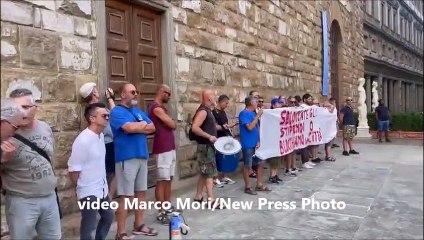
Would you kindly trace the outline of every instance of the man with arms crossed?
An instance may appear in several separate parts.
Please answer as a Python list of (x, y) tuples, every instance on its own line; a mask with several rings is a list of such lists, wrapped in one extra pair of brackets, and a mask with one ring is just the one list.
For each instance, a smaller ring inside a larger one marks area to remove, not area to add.
[[(147, 190), (148, 162), (149, 155), (146, 135), (154, 132), (155, 128), (150, 119), (137, 106), (137, 98), (138, 92), (133, 84), (127, 83), (120, 88), (121, 100), (121, 104), (112, 109), (110, 123), (113, 133), (115, 148), (115, 176), (117, 180), (117, 191), (119, 207), (117, 211), (117, 233), (116, 240), (131, 238), (126, 233), (126, 221), (128, 209), (125, 208), (125, 198), (130, 200), (133, 196), (137, 201), (137, 206), (140, 201), (145, 201), (145, 191)], [(132, 233), (136, 235), (156, 236), (158, 232), (144, 224), (144, 210), (140, 209), (135, 209), (135, 220)]]
[[(109, 114), (104, 104), (100, 103), (94, 103), (87, 106), (85, 110), (84, 116), (88, 123), (88, 127), (80, 133), (73, 143), (71, 156), (68, 162), (68, 171), (72, 183), (76, 188), (77, 197), (83, 207), (81, 211), (80, 238), (89, 240), (93, 239), (92, 234), (96, 229), (95, 239), (105, 239), (108, 233), (113, 220), (113, 211), (109, 208), (92, 209), (90, 204), (100, 198), (100, 203), (106, 202), (111, 203), (108, 194), (108, 186), (106, 177), (105, 162), (104, 160), (106, 153), (103, 130), (108, 124)], [(97, 213), (99, 213), (101, 218), (97, 224)]]
[[(59, 209), (55, 191), (57, 181), (55, 176), (53, 164), (54, 140), (52, 130), (48, 124), (35, 118), (37, 106), (34, 99), (31, 91), (27, 89), (16, 89), (11, 92), (9, 97), (27, 111), (26, 119), (22, 123), (16, 132), (19, 136), (15, 135), (13, 140), (16, 144), (16, 148), (9, 151), (3, 151), (2, 157), (6, 162), (2, 163), (2, 173), (1, 175), (3, 188), (6, 193), (5, 197), (6, 217), (9, 228), (10, 235), (12, 239), (33, 239), (34, 228), (37, 233), (38, 239), (61, 239), (61, 227)], [(43, 155), (37, 152), (34, 147), (41, 151)]]
[[(175, 172), (176, 160), (176, 150), (173, 131), (175, 130), (176, 124), (168, 114), (165, 104), (171, 99), (171, 91), (168, 85), (161, 85), (158, 90), (154, 101), (151, 105), (149, 111), (149, 116), (155, 126), (156, 130), (153, 143), (153, 154), (155, 154), (157, 165), (157, 183), (155, 193), (156, 200), (162, 203), (165, 201), (170, 201), (171, 191), (171, 183)], [(161, 207), (156, 220), (165, 225), (169, 225), (169, 220), (168, 213), (172, 212), (173, 209), (164, 209)]]
[[(343, 151), (342, 155), (349, 156), (349, 154), (359, 154), (359, 152), (355, 151), (353, 147), (352, 141), (355, 135), (355, 130), (356, 126), (353, 109), (351, 103), (352, 105), (352, 98), (348, 97), (346, 100), (346, 104), (340, 111), (340, 116), (339, 114), (340, 121), (342, 125), (343, 131)], [(347, 150), (349, 146), (349, 153)]]

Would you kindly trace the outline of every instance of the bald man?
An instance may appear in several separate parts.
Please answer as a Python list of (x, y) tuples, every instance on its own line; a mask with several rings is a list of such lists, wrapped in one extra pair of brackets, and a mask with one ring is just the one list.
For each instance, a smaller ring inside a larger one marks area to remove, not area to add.
[(196, 136), (197, 148), (197, 160), (199, 163), (200, 172), (201, 174), (198, 181), (197, 190), (194, 200), (195, 201), (203, 203), (203, 198), (202, 193), (205, 186), (206, 189), (208, 200), (211, 204), (208, 206), (215, 206), (215, 209), (222, 209), (221, 204), (216, 204), (213, 192), (213, 179), (217, 174), (217, 169), (215, 159), (215, 152), (213, 144), (217, 139), (217, 125), (211, 109), (215, 102), (215, 95), (212, 90), (208, 89), (202, 92), (202, 103), (197, 110), (193, 120), (192, 129), (193, 134)]
[[(165, 85), (161, 85), (158, 89), (154, 100), (149, 109), (149, 115), (155, 126), (156, 130), (153, 143), (153, 153), (155, 157), (157, 165), (157, 183), (155, 193), (156, 201), (163, 203), (165, 201), (170, 202), (171, 190), (171, 183), (175, 172), (176, 160), (176, 148), (174, 138), (174, 131), (176, 128), (176, 123), (168, 114), (165, 104), (168, 103), (171, 97), (171, 90), (169, 86)], [(169, 215), (175, 208), (168, 209), (164, 209), (161, 207), (157, 216), (157, 220), (164, 225), (169, 225)]]
[[(120, 88), (121, 96), (121, 104), (112, 109), (110, 117), (110, 123), (112, 130), (115, 149), (115, 175), (117, 182), (117, 193), (119, 197), (119, 207), (117, 211), (117, 234), (116, 239), (128, 239), (129, 237), (126, 232), (126, 224), (127, 210), (125, 204), (125, 199), (129, 199), (134, 196), (138, 201), (145, 201), (145, 192), (147, 188), (148, 165), (149, 153), (147, 145), (147, 134), (155, 132), (155, 126), (145, 113), (137, 106), (138, 102), (137, 100), (138, 92), (133, 84), (127, 83)], [(152, 228), (148, 227), (144, 224), (144, 210), (137, 208), (135, 210), (135, 220), (132, 233), (135, 235), (157, 236), (158, 232)]]

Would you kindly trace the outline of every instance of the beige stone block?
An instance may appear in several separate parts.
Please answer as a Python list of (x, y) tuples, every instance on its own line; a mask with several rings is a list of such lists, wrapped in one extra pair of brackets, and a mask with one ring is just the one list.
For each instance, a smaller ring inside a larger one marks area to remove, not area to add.
[(82, 18), (74, 17), (74, 34), (78, 36), (80, 36), (87, 37), (91, 32), (91, 22), (87, 20)]
[(80, 117), (81, 105), (79, 104), (62, 104), (61, 106), (62, 108), (60, 116), (61, 118), (61, 127), (62, 131), (78, 131), (80, 126)]
[(27, 67), (41, 69), (48, 69), (57, 71), (57, 60), (56, 55), (57, 43), (58, 39), (56, 34), (45, 31), (38, 30), (20, 26), (19, 30), (21, 62), (23, 67)]
[(218, 57), (218, 53), (215, 51), (208, 50), (199, 48), (196, 48), (195, 53), (195, 58), (196, 58), (200, 60), (208, 61), (212, 62), (216, 62)]
[(201, 61), (201, 77), (208, 80), (212, 80), (213, 78), (213, 67), (212, 63), (208, 62)]
[(72, 17), (67, 15), (58, 13), (57, 16), (57, 27), (56, 31), (59, 32), (71, 34), (75, 33), (74, 32), (74, 21)]
[(194, 37), (194, 42), (200, 47), (202, 47), (208, 49), (216, 49), (216, 46), (219, 39), (218, 37), (209, 33), (203, 31), (199, 31), (197, 32), (198, 34), (192, 37)]
[(217, 50), (226, 53), (233, 54), (234, 50), (234, 42), (230, 40), (226, 39), (219, 39), (216, 45), (217, 46)]
[(32, 25), (32, 8), (30, 5), (22, 3), (9, 1), (8, 0), (5, 0), (1, 1), (1, 20), (4, 21), (11, 22), (23, 25)]
[(201, 11), (201, 1), (199, 0), (194, 0), (190, 1), (182, 1), (182, 8), (189, 9), (193, 10), (195, 13), (200, 13)]
[(184, 74), (184, 73), (188, 74), (190, 70), (190, 60), (187, 58), (182, 57), (178, 57), (177, 60), (177, 74), (180, 73)]
[(227, 82), (226, 83), (225, 74), (225, 69), (223, 65), (215, 64), (213, 66), (213, 74), (214, 86), (225, 86)]
[(78, 201), (76, 194), (75, 189), (71, 189), (67, 190), (61, 191), (59, 193), (59, 199), (62, 212), (64, 215), (79, 211), (78, 205), (77, 201)]
[(174, 20), (174, 21), (182, 23), (187, 24), (187, 14), (186, 10), (180, 9), (182, 8), (174, 7), (172, 9), (172, 13)]
[(57, 99), (62, 102), (72, 102), (76, 101), (76, 96), (77, 98), (76, 91), (77, 91), (76, 86), (76, 77), (73, 75), (60, 74), (58, 77), (57, 82), (58, 89), (60, 89), (61, 90), (59, 95), (57, 95)]
[(88, 1), (70, 0), (56, 0), (56, 9), (60, 12), (62, 12), (66, 14), (88, 18), (91, 18), (92, 14), (92, 1)]
[(203, 30), (205, 30), (211, 26), (207, 26), (206, 19), (202, 15), (194, 13), (189, 11), (188, 13), (187, 11), (187, 26), (191, 27), (192, 28)]
[(237, 64), (237, 58), (232, 55), (224, 54), (218, 54), (218, 61), (217, 59), (218, 64), (234, 66), (238, 65)]
[(5, 23), (2, 22), (1, 27), (1, 62), (2, 66), (11, 66), (18, 67), (19, 65), (19, 58), (18, 33), (18, 29), (17, 25), (13, 24)]
[(235, 42), (234, 45), (234, 55), (237, 56), (245, 58), (249, 58), (249, 51), (250, 53), (249, 47), (243, 44)]
[(77, 71), (90, 72), (92, 67), (92, 60), (93, 56), (92, 45), (92, 41), (88, 40), (79, 39), (71, 37), (67, 37), (61, 36), (60, 38), (61, 42), (60, 61), (60, 68), (64, 70), (70, 70)]
[(43, 9), (37, 9), (36, 14), (37, 21), (36, 21), (38, 26), (38, 15), (40, 15), (41, 23), (41, 28), (46, 30), (55, 31), (58, 29), (58, 21), (56, 12), (54, 11)]
[(235, 39), (237, 36), (237, 31), (235, 29), (229, 28), (225, 28), (225, 36), (231, 39)]
[[(41, 110), (37, 115), (39, 119), (44, 121), (47, 122), (52, 129), (53, 132), (57, 132), (61, 130), (60, 127), (60, 117), (59, 115), (62, 109), (58, 106), (60, 105), (56, 103), (52, 104), (44, 104), (41, 106)], [(57, 142), (56, 139), (55, 142)]]
[(55, 170), (55, 174), (57, 179), (57, 187), (59, 191), (60, 191), (72, 188), (72, 184), (69, 177), (67, 169), (67, 165), (66, 164), (66, 168), (58, 169)]
[(50, 10), (55, 10), (55, 1), (49, 0), (23, 0), (37, 6), (46, 8)]
[(193, 81), (199, 81), (201, 78), (201, 61), (193, 59), (191, 59), (190, 62), (190, 72), (188, 73), (189, 79), (186, 80)]
[(78, 136), (79, 132), (60, 132), (54, 134), (55, 138), (55, 150), (54, 161), (55, 167), (56, 169), (67, 168), (67, 163), (70, 156), (71, 155), (72, 145), (77, 136)]
[(199, 171), (198, 162), (195, 160), (187, 160), (179, 163), (179, 173), (180, 179), (183, 179), (196, 176), (197, 175)]

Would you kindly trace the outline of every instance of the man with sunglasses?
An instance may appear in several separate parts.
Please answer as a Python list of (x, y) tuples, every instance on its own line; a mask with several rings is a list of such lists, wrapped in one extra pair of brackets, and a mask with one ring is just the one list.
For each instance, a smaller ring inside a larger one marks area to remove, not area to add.
[[(80, 209), (81, 213), (80, 239), (93, 239), (92, 233), (95, 231), (95, 239), (105, 239), (108, 233), (113, 220), (113, 213), (112, 209), (108, 208), (93, 209), (90, 207), (92, 202), (99, 202), (103, 206), (105, 201), (109, 207), (110, 200), (108, 196), (108, 186), (106, 177), (105, 160), (106, 150), (103, 131), (108, 126), (109, 113), (106, 107), (103, 103), (94, 103), (87, 106), (84, 113), (84, 116), (89, 126), (80, 133), (73, 143), (71, 155), (68, 162), (68, 170), (71, 181), (73, 185), (76, 189), (77, 197), (83, 207)], [(97, 214), (100, 213), (100, 219), (97, 223)]]
[(26, 118), (19, 127), (13, 139), (16, 144), (16, 151), (3, 153), (3, 157), (10, 160), (2, 164), (2, 182), (5, 192), (6, 218), (8, 223), (10, 235), (12, 239), (32, 239), (34, 230), (36, 230), (39, 239), (61, 239), (61, 226), (58, 202), (55, 191), (57, 180), (54, 171), (53, 161), (54, 143), (54, 139), (52, 131), (49, 125), (42, 121), (35, 119), (35, 115), (37, 107), (31, 91), (27, 89), (16, 89), (11, 92), (9, 96), (11, 100), (18, 104), (23, 108), (27, 110), (27, 114)]
[[(168, 114), (165, 104), (168, 103), (171, 97), (171, 90), (169, 86), (163, 84), (158, 88), (155, 99), (149, 109), (149, 116), (155, 126), (156, 130), (153, 142), (153, 149), (152, 153), (155, 155), (157, 166), (157, 183), (155, 191), (156, 202), (157, 201), (162, 203), (166, 201), (171, 202), (171, 185), (173, 177), (175, 173), (176, 163), (176, 149), (173, 131), (176, 129), (176, 123)], [(169, 214), (175, 209), (164, 209), (161, 207), (157, 216), (157, 220), (164, 225), (169, 225)]]
[[(346, 104), (340, 111), (340, 116), (339, 114), (340, 121), (342, 125), (343, 131), (343, 155), (345, 156), (349, 156), (349, 154), (359, 154), (359, 152), (358, 152), (353, 149), (353, 145), (352, 142), (355, 135), (356, 128), (356, 124), (352, 105), (352, 98), (348, 97), (346, 100)], [(349, 146), (349, 151), (347, 151), (347, 150)]]
[(25, 117), (26, 117), (26, 111), (18, 104), (8, 99), (3, 99), (5, 100), (1, 100), (1, 142), (8, 139), (14, 135), (16, 130), (18, 130), (20, 126), (23, 122)]
[[(132, 238), (126, 234), (127, 209), (125, 205), (126, 199), (130, 200), (133, 196), (138, 202), (145, 201), (145, 193), (147, 189), (148, 166), (149, 152), (147, 144), (147, 135), (155, 132), (155, 126), (145, 113), (138, 107), (138, 92), (133, 84), (126, 83), (120, 88), (121, 104), (113, 108), (111, 112), (110, 124), (112, 129), (115, 148), (115, 175), (117, 182), (117, 190), (119, 207), (117, 211), (117, 231), (116, 240)], [(135, 211), (135, 220), (132, 233), (138, 235), (156, 236), (158, 232), (152, 228), (144, 224), (144, 209), (137, 208)]]

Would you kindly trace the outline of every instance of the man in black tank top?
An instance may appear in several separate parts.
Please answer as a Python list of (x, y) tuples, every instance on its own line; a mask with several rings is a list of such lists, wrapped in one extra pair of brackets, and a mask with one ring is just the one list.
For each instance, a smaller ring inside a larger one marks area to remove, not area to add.
[[(215, 199), (213, 195), (213, 177), (217, 176), (217, 169), (215, 159), (215, 152), (213, 144), (217, 139), (217, 131), (216, 122), (211, 110), (212, 106), (215, 101), (215, 94), (210, 89), (202, 91), (202, 103), (196, 112), (192, 126), (192, 131), (195, 136), (196, 134), (197, 150), (197, 161), (198, 161), (201, 174), (198, 181), (197, 190), (194, 201), (203, 202), (203, 198), (202, 193), (205, 186), (206, 188), (208, 200), (212, 203), (208, 206), (215, 206)], [(221, 209), (220, 203), (214, 209)]]

